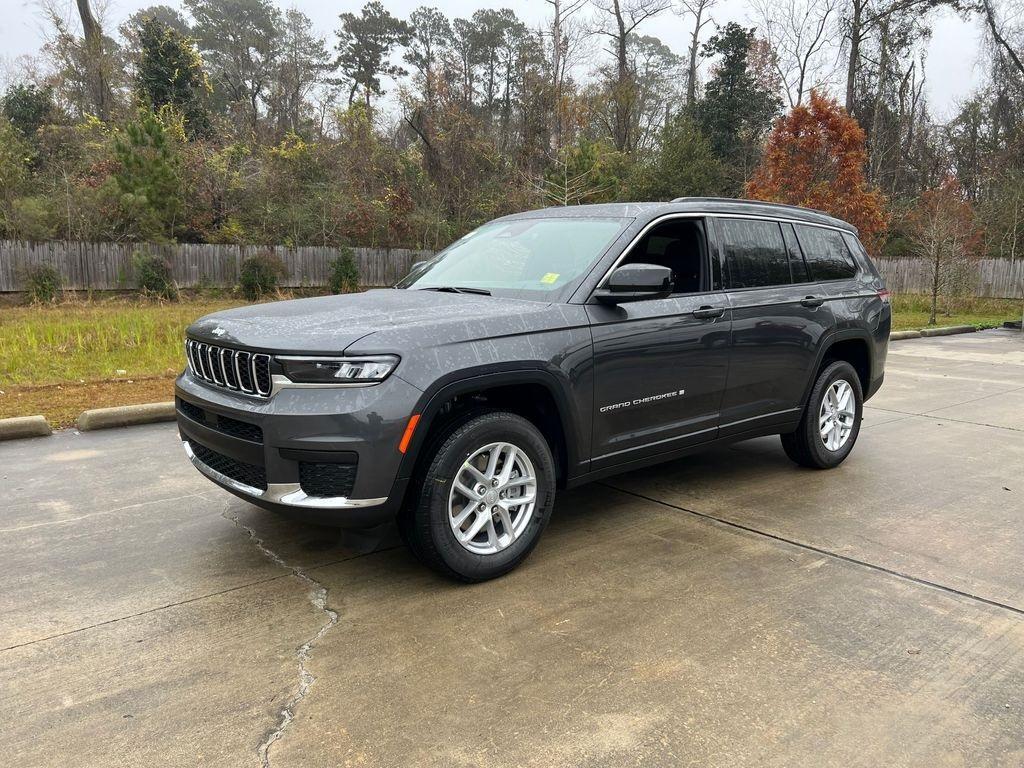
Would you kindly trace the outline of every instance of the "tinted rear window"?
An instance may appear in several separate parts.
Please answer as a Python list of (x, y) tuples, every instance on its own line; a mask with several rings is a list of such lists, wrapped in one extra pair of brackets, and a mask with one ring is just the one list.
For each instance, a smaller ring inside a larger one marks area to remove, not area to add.
[(835, 230), (803, 225), (795, 225), (803, 251), (803, 254), (811, 273), (811, 278), (816, 281), (843, 279), (852, 278), (856, 273), (856, 265), (841, 233)]
[(719, 224), (726, 261), (727, 287), (735, 289), (789, 284), (791, 279), (788, 254), (779, 224), (769, 221), (738, 219), (720, 219)]
[(856, 236), (844, 231), (843, 236), (847, 245), (862, 269), (866, 269), (869, 273), (875, 277), (879, 277), (878, 270), (870, 258), (865, 248)]

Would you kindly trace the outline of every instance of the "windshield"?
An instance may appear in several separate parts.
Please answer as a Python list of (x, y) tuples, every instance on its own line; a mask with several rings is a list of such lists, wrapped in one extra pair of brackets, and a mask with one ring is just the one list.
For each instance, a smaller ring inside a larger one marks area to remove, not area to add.
[(488, 292), (549, 301), (565, 298), (629, 221), (621, 218), (590, 219), (574, 218), (527, 219), (490, 223), (468, 234), (404, 279), (397, 287), (412, 289), (468, 289), (474, 292)]

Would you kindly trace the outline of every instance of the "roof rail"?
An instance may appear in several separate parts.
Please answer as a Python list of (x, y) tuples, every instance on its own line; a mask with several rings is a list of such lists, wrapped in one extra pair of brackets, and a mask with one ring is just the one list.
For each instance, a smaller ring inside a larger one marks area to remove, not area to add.
[(833, 215), (821, 210), (802, 206), (740, 198), (712, 197), (684, 197), (674, 198), (671, 202), (675, 203), (680, 202), (716, 202), (731, 203), (752, 204), (778, 208), (807, 211), (810, 211), (834, 218)]

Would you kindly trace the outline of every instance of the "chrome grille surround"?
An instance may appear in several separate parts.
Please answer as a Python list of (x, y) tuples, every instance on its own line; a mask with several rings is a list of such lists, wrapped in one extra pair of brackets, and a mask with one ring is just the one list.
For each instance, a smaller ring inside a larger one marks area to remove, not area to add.
[(255, 397), (269, 398), (273, 390), (273, 383), (270, 371), (270, 355), (239, 350), (186, 339), (185, 346), (186, 356), (190, 373), (195, 377), (213, 386)]

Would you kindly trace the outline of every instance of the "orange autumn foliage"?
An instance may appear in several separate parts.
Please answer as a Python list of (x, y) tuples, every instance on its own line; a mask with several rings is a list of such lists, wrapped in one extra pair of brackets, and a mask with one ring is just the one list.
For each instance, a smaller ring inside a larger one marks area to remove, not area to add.
[(864, 132), (836, 101), (813, 91), (809, 103), (795, 107), (786, 115), (777, 120), (768, 138), (764, 154), (745, 190), (749, 198), (821, 209), (856, 226), (864, 246), (874, 253), (887, 226), (883, 194), (868, 184), (864, 173), (867, 157)]

